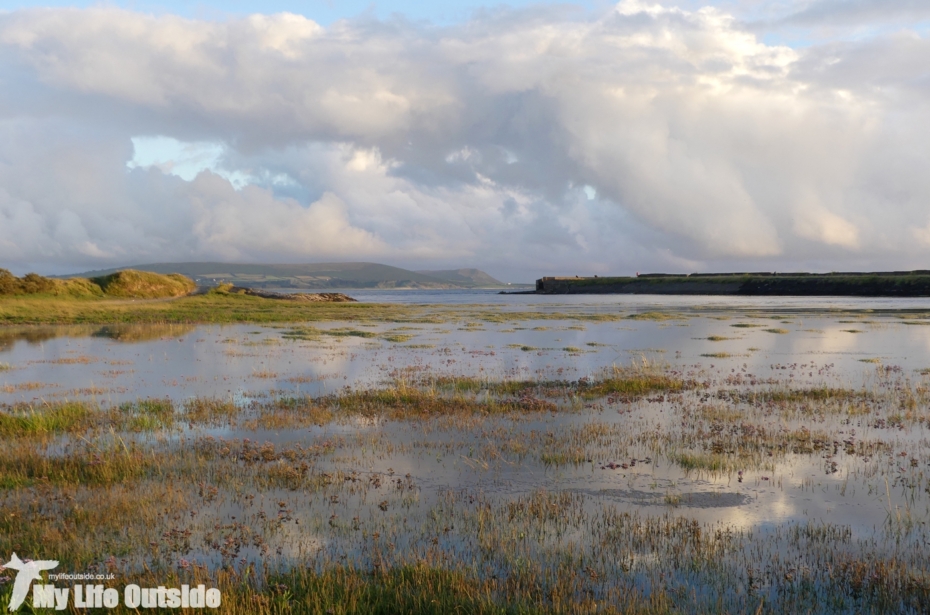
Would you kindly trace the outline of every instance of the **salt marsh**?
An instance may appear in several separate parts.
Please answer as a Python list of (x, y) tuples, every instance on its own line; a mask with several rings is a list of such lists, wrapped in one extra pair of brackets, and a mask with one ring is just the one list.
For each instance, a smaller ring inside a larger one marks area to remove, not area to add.
[[(425, 305), (397, 320), (286, 325), (5, 327), (0, 333), (0, 430), (6, 444), (1, 461), (2, 549), (26, 553), (49, 549), (74, 568), (116, 569), (129, 579), (148, 574), (211, 579), (229, 592), (229, 611), (368, 612), (374, 603), (433, 613), (457, 607), (472, 612), (920, 612), (930, 595), (928, 523), (930, 519), (930, 314), (916, 304), (899, 311), (886, 306), (698, 305), (613, 304), (598, 302)], [(398, 586), (420, 603), (399, 602)]]

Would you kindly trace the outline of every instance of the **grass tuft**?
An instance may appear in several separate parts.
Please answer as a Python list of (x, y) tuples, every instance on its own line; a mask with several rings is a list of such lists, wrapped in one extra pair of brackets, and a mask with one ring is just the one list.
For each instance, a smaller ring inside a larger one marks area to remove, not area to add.
[(13, 407), (0, 412), (0, 435), (10, 438), (15, 437), (58, 434), (77, 431), (86, 429), (99, 411), (82, 402), (65, 402), (35, 407), (30, 405)]

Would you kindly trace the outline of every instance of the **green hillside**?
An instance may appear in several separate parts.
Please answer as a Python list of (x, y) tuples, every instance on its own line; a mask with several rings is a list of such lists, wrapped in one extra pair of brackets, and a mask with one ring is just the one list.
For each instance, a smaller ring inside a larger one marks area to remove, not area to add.
[[(191, 278), (201, 285), (214, 285), (220, 283), (230, 283), (240, 286), (258, 288), (328, 289), (341, 288), (418, 288), (431, 289), (454, 288), (470, 288), (480, 286), (505, 286), (487, 274), (475, 269), (465, 269), (426, 273), (413, 271), (381, 264), (364, 262), (299, 264), (247, 264), (204, 262), (185, 263), (163, 263), (136, 265), (132, 269), (164, 274), (179, 273)], [(81, 273), (75, 277), (102, 277), (118, 270), (114, 269)]]
[(480, 270), (472, 268), (462, 268), (464, 269), (444, 270), (418, 270), (417, 273), (450, 281), (454, 283), (469, 287), (503, 287), (508, 285)]

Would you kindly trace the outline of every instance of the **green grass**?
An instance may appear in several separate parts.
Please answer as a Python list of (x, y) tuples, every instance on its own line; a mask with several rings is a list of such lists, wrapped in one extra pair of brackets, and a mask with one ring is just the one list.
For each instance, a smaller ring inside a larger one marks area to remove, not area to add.
[(388, 333), (380, 336), (384, 340), (395, 343), (403, 343), (408, 341), (412, 339), (415, 335), (407, 334)]
[(0, 488), (15, 489), (43, 483), (65, 485), (109, 485), (120, 484), (152, 474), (162, 463), (163, 456), (148, 454), (140, 450), (131, 450), (118, 444), (107, 446), (86, 446), (59, 456), (44, 455), (42, 450), (26, 441), (7, 442), (0, 452)]
[(12, 275), (8, 270), (0, 269), (0, 296), (23, 295), (44, 295), (66, 297), (81, 297), (100, 296), (104, 294), (100, 286), (89, 280), (80, 278), (65, 280), (47, 278), (34, 273), (30, 273), (20, 278)]
[(191, 279), (179, 274), (172, 274), (164, 275), (155, 273), (131, 270), (125, 270), (97, 278), (91, 278), (90, 282), (100, 287), (104, 294), (112, 297), (133, 298), (156, 298), (177, 297), (189, 294), (196, 289), (196, 285)]
[[(344, 302), (309, 302), (283, 301), (234, 293), (209, 293), (166, 299), (138, 300), (78, 297), (74, 298), (33, 295), (0, 297), (0, 325), (63, 324), (75, 325), (92, 324), (109, 325), (132, 324), (237, 324), (342, 322), (351, 330), (365, 323), (414, 323), (435, 324), (458, 322), (465, 318), (491, 323), (530, 320), (612, 322), (624, 318), (620, 314), (532, 311), (503, 311), (482, 306), (453, 305), (433, 306)], [(324, 333), (310, 330), (303, 333), (309, 336)]]
[(76, 278), (62, 280), (44, 277), (31, 273), (21, 278), (17, 278), (4, 269), (0, 269), (0, 296), (23, 295), (42, 295), (58, 297), (92, 298), (105, 296), (127, 298), (155, 298), (176, 297), (188, 294), (194, 291), (196, 286), (193, 280), (179, 274), (171, 274), (165, 275), (128, 269), (105, 276), (90, 279)]
[(704, 471), (714, 474), (731, 473), (747, 465), (728, 455), (709, 453), (705, 453), (682, 452), (670, 454), (670, 460), (686, 471)]
[(147, 399), (139, 400), (134, 403), (124, 403), (119, 406), (119, 410), (127, 415), (127, 428), (132, 431), (155, 431), (172, 427), (175, 423), (176, 413), (173, 402), (167, 398)]
[(658, 391), (669, 392), (681, 391), (695, 386), (694, 383), (688, 382), (677, 377), (671, 376), (660, 370), (654, 369), (625, 368), (615, 367), (608, 372), (604, 378), (589, 383), (585, 382), (580, 383), (579, 390), (582, 397), (586, 399), (592, 399), (614, 395), (627, 396), (639, 396)]
[(394, 420), (461, 415), (501, 415), (532, 412), (555, 411), (558, 407), (551, 402), (529, 397), (514, 399), (499, 399), (484, 397), (473, 398), (461, 396), (444, 396), (432, 391), (402, 385), (386, 389), (354, 392), (350, 392), (321, 400), (322, 404), (336, 407), (339, 412), (371, 417), (378, 416)]
[(399, 322), (430, 321), (421, 317), (422, 311), (407, 306), (351, 303), (309, 303), (280, 301), (245, 295), (216, 293), (142, 302), (108, 299), (64, 299), (53, 297), (17, 296), (0, 298), (0, 324), (111, 324), (124, 323), (155, 324), (174, 323), (197, 324), (267, 323), (353, 321), (386, 321)]
[(324, 335), (336, 337), (351, 337), (370, 338), (374, 338), (378, 336), (376, 333), (368, 331), (363, 331), (355, 329), (331, 329), (329, 330), (321, 330), (320, 333)]
[(20, 406), (0, 411), (0, 435), (7, 437), (46, 435), (63, 433), (85, 429), (90, 421), (95, 420), (98, 413), (96, 409), (82, 402), (66, 402), (62, 403), (40, 406)]
[(662, 321), (675, 320), (683, 318), (683, 315), (671, 313), (655, 311), (649, 311), (632, 314), (627, 317), (632, 320)]

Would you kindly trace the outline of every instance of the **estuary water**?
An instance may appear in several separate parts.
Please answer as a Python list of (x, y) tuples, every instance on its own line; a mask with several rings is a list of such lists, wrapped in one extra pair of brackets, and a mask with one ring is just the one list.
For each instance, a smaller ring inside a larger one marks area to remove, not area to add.
[[(660, 309), (740, 309), (806, 310), (930, 310), (930, 297), (904, 298), (870, 297), (828, 297), (680, 295), (608, 294), (598, 295), (539, 295), (518, 290), (476, 289), (422, 290), (398, 289), (332, 289), (332, 292), (342, 292), (361, 302), (380, 303), (473, 305), (482, 304), (516, 307), (547, 307), (568, 306), (606, 309), (617, 308), (645, 310)], [(290, 289), (267, 289), (276, 292), (296, 292)]]
[[(500, 531), (507, 534), (517, 507), (559, 498), (565, 517), (578, 518), (576, 529), (563, 534), (561, 511), (552, 519), (556, 532), (523, 554), (558, 567), (569, 552), (597, 558), (600, 543), (591, 542), (606, 514), (640, 514), (647, 524), (687, 519), (740, 538), (725, 563), (745, 576), (759, 556), (780, 562), (770, 574), (795, 575), (788, 553), (810, 569), (836, 554), (873, 561), (904, 556), (915, 571), (925, 570), (930, 512), (930, 446), (927, 399), (930, 364), (930, 299), (860, 299), (850, 298), (501, 295), (494, 291), (347, 291), (359, 301), (406, 304), (403, 318), (377, 322), (317, 322), (304, 325), (0, 327), (0, 405), (41, 409), (57, 401), (77, 399), (108, 406), (149, 398), (170, 398), (179, 408), (194, 397), (229, 399), (246, 412), (262, 401), (391, 386), (422, 375), (496, 382), (525, 380), (571, 382), (601, 377), (615, 366), (656, 368), (693, 384), (691, 391), (636, 399), (564, 400), (574, 411), (468, 419), (399, 421), (351, 419), (293, 429), (248, 422), (163, 434), (162, 443), (230, 452), (264, 443), (267, 451), (333, 447), (334, 453), (316, 458), (314, 470), (334, 483), (319, 491), (277, 489), (268, 495), (286, 518), (268, 539), (280, 556), (372, 565), (370, 537), (384, 535), (399, 564), (406, 555), (440, 549), (470, 562), (493, 560), (463, 527), (491, 510), (511, 511)], [(663, 568), (658, 546), (631, 557), (629, 568), (690, 584), (706, 582), (708, 600), (755, 609), (759, 598), (714, 580), (694, 581), (687, 568)], [(276, 507), (242, 496), (242, 490), (204, 502), (198, 514), (212, 524), (264, 526)], [(177, 556), (218, 566), (227, 555), (193, 547)], [(768, 586), (767, 600), (776, 605), (785, 588), (775, 579)], [(839, 536), (809, 544), (796, 554), (798, 536)], [(236, 553), (245, 561), (265, 561), (257, 546)], [(439, 538), (429, 527), (451, 514)], [(603, 562), (602, 574), (618, 574), (615, 562)], [(836, 612), (855, 612), (863, 604), (854, 600)], [(375, 534), (352, 533), (367, 522)], [(494, 560), (495, 572), (515, 564)], [(758, 448), (746, 453), (744, 441)]]
[[(213, 326), (155, 325), (16, 327), (0, 328), (0, 363), (9, 367), (0, 373), (0, 404), (87, 396), (113, 403), (145, 397), (225, 396), (270, 390), (318, 395), (347, 386), (372, 386), (384, 382), (404, 366), (426, 368), (438, 374), (506, 379), (592, 377), (604, 368), (644, 360), (681, 369), (745, 370), (761, 375), (790, 366), (798, 375), (807, 374), (810, 382), (858, 387), (878, 364), (912, 371), (930, 367), (930, 299), (883, 299), (605, 295), (593, 296), (501, 295), (493, 291), (349, 291), (361, 301), (432, 305), (447, 309), (429, 313), (437, 323), (357, 323), (346, 332), (346, 323), (313, 323), (324, 334), (312, 340), (289, 337), (294, 327), (247, 325)], [(489, 315), (502, 322), (483, 322)]]

